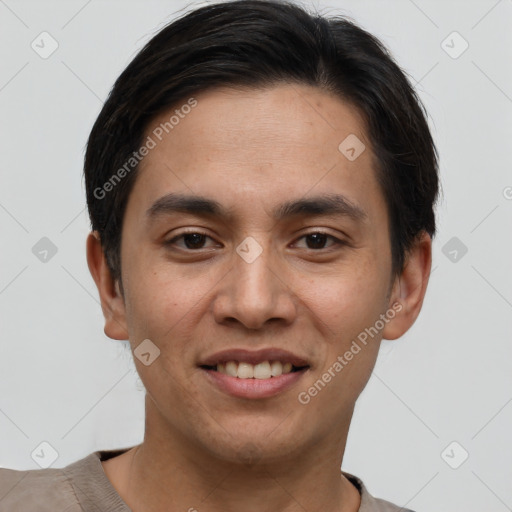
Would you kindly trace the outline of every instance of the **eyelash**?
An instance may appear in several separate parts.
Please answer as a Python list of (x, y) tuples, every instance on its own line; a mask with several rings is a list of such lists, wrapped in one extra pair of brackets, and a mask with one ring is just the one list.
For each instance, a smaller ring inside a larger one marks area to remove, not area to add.
[[(326, 232), (319, 230), (304, 234), (296, 240), (300, 240), (308, 236), (316, 234), (324, 235), (334, 241), (334, 246), (339, 246), (348, 245), (347, 243), (333, 236)], [(191, 231), (184, 232), (163, 243), (167, 246), (171, 246), (178, 240), (183, 237), (187, 235), (194, 234), (201, 235), (206, 237), (212, 239), (207, 233), (200, 231), (195, 230)], [(306, 248), (306, 250), (317, 252), (328, 250), (331, 248), (327, 247), (329, 248), (311, 249)], [(203, 248), (197, 249), (191, 249), (185, 248), (184, 251), (196, 252), (200, 252)]]

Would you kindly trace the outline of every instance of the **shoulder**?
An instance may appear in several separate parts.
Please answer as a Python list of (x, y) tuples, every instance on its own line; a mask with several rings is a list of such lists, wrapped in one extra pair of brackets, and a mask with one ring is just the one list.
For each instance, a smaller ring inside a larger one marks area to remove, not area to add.
[(25, 512), (55, 512), (56, 510), (70, 512), (78, 512), (82, 510), (69, 480), (62, 469), (51, 468), (36, 470), (15, 470), (1, 468), (0, 473), (0, 512), (10, 512), (14, 511)]
[(342, 471), (343, 475), (357, 488), (361, 496), (361, 503), (358, 512), (415, 512), (411, 510), (397, 505), (389, 501), (372, 496), (360, 478), (352, 474)]
[(60, 469), (54, 468), (24, 471), (9, 469), (0, 469), (0, 512), (81, 512), (85, 510), (107, 510), (111, 512), (131, 512), (110, 482), (103, 469), (101, 462), (129, 450), (128, 449), (104, 450), (93, 452), (83, 458)]

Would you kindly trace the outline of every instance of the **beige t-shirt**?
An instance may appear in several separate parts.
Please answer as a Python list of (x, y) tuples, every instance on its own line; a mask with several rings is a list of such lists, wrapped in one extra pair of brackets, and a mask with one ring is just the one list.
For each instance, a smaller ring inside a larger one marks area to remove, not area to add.
[[(125, 452), (128, 448), (120, 450), (109, 450), (97, 451), (63, 468), (51, 468), (35, 470), (24, 470), (0, 469), (0, 512), (132, 512), (114, 488), (104, 472), (101, 462)], [(371, 497), (362, 481), (357, 477), (346, 472), (342, 472), (355, 486), (361, 494), (361, 504), (358, 512), (413, 512), (408, 509), (401, 508), (387, 501)]]

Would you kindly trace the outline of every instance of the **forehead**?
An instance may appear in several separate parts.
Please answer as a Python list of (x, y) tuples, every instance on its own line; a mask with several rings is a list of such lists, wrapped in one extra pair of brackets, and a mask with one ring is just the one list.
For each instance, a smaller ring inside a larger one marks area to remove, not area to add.
[[(155, 130), (164, 129), (161, 142), (178, 145), (186, 140), (187, 146), (194, 149), (194, 157), (214, 150), (218, 154), (236, 150), (236, 154), (245, 155), (258, 153), (263, 148), (267, 153), (258, 156), (260, 161), (269, 156), (292, 159), (292, 150), (306, 146), (312, 156), (325, 150), (337, 156), (339, 143), (349, 134), (357, 135), (361, 139), (367, 139), (363, 120), (358, 109), (352, 105), (343, 101), (339, 97), (315, 87), (295, 84), (279, 84), (271, 87), (255, 89), (222, 87), (204, 91), (194, 96), (196, 105), (193, 109), (185, 108), (191, 98), (185, 98), (171, 109), (160, 114), (146, 129), (147, 135), (151, 135)], [(173, 127), (168, 126), (172, 116)]]
[[(297, 198), (314, 192), (314, 195), (335, 191), (344, 193), (347, 198), (364, 209), (367, 197), (373, 192), (378, 194), (373, 167), (373, 155), (363, 119), (358, 110), (338, 97), (314, 87), (294, 84), (282, 84), (264, 89), (245, 89), (221, 88), (205, 91), (183, 100), (154, 119), (147, 127), (144, 139), (149, 137), (156, 143), (141, 163), (133, 193), (137, 201), (149, 206), (166, 192), (185, 192), (189, 194), (212, 197), (229, 207), (237, 202), (251, 208), (263, 202), (271, 209), (278, 199), (281, 204), (284, 196)], [(356, 142), (358, 151), (365, 148), (356, 159), (350, 160), (339, 148), (347, 140)]]

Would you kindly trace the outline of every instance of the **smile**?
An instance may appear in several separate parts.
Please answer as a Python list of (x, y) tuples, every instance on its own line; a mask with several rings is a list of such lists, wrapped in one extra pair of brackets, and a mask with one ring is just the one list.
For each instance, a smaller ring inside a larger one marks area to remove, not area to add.
[(257, 364), (252, 364), (248, 362), (238, 361), (231, 360), (225, 363), (219, 363), (214, 366), (203, 366), (203, 368), (215, 371), (233, 377), (241, 379), (267, 379), (279, 377), (281, 375), (302, 370), (306, 366), (298, 367), (289, 362), (273, 361), (264, 361)]

